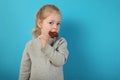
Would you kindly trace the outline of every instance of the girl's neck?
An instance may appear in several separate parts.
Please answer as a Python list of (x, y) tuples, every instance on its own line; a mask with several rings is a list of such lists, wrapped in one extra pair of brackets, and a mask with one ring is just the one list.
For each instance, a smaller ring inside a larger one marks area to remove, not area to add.
[(41, 38), (40, 39), (48, 41), (50, 37), (51, 36), (45, 35), (41, 35), (37, 37)]

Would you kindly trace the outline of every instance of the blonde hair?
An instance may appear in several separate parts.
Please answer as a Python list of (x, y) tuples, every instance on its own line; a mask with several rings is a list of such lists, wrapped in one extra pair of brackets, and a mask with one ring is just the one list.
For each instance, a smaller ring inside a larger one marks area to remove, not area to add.
[(39, 9), (36, 15), (36, 21), (35, 26), (32, 33), (34, 36), (34, 37), (38, 37), (41, 33), (41, 29), (39, 28), (37, 24), (37, 20), (40, 19), (42, 21), (50, 15), (52, 11), (53, 11), (61, 15), (60, 10), (54, 5), (49, 4), (45, 5), (41, 8)]

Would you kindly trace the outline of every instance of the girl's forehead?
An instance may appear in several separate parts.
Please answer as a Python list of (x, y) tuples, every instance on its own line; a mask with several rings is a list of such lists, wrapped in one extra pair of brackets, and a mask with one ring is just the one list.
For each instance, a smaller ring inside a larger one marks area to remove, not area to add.
[(60, 15), (50, 15), (45, 19), (52, 20), (60, 20), (61, 19)]
[(53, 18), (57, 19), (60, 19), (61, 17), (61, 15), (57, 13), (51, 13), (47, 16), (45, 17), (50, 19), (51, 18), (55, 19)]

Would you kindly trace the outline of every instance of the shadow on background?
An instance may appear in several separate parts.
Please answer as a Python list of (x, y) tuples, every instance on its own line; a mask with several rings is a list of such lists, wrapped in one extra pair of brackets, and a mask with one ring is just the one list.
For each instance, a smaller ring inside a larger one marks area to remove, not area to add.
[(81, 21), (81, 23), (71, 19), (67, 19), (66, 21), (65, 19), (61, 26), (61, 30), (60, 32), (61, 36), (65, 37), (68, 43), (69, 54), (67, 62), (64, 67), (65, 80), (73, 80), (82, 79), (87, 74), (88, 66), (87, 68), (87, 63), (88, 63), (85, 56), (86, 56), (87, 50), (87, 39), (88, 37), (86, 36), (90, 35), (87, 33), (89, 33), (85, 26)]

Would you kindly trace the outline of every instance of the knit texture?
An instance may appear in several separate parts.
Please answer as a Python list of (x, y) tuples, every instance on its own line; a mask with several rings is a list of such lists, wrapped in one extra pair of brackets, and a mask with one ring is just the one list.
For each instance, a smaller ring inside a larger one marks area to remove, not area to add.
[(64, 80), (63, 71), (63, 66), (65, 63), (67, 59), (68, 55), (67, 43), (65, 39), (63, 38), (53, 38), (53, 39), (51, 38), (48, 43), (43, 49), (41, 46), (41, 40), (38, 38), (32, 40), (27, 43), (23, 53), (23, 55), (21, 63), (20, 71), (19, 80)]

